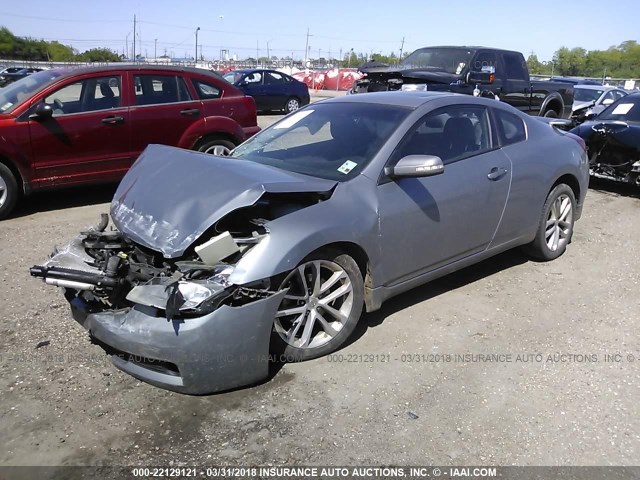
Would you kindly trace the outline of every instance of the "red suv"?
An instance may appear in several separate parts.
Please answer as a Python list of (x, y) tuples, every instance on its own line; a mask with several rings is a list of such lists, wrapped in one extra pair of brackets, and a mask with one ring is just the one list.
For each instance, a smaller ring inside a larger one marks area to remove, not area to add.
[(119, 180), (146, 146), (155, 143), (170, 145), (220, 155), (224, 155), (241, 142), (258, 132), (255, 101), (214, 73), (191, 68), (128, 65), (67, 70), (51, 70), (35, 73), (0, 90), (0, 219), (5, 218), (15, 206), (20, 195), (44, 188)]

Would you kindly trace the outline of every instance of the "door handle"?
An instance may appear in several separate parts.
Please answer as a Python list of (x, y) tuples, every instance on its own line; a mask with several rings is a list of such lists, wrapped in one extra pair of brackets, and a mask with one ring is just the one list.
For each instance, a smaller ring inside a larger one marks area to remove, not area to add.
[(195, 116), (200, 114), (199, 109), (195, 108), (191, 109), (180, 110), (180, 115), (187, 116)]
[(490, 171), (487, 176), (488, 179), (494, 181), (498, 180), (504, 176), (508, 171), (508, 170), (503, 168), (501, 169), (497, 167), (493, 167)]
[(108, 125), (113, 125), (120, 124), (124, 122), (124, 118), (120, 116), (110, 116), (112, 117), (107, 117), (102, 119), (101, 122)]

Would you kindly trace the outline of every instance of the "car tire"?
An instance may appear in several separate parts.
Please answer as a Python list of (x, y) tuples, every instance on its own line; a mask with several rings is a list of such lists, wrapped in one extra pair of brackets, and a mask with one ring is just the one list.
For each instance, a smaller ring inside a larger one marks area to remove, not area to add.
[(193, 149), (200, 152), (205, 153), (222, 156), (228, 156), (231, 150), (232, 150), (237, 146), (232, 142), (224, 138), (216, 137), (206, 137), (198, 142)]
[(576, 207), (576, 200), (572, 190), (567, 184), (558, 184), (550, 192), (543, 206), (535, 239), (529, 245), (525, 246), (525, 252), (537, 260), (546, 261), (554, 260), (563, 254), (573, 235)]
[(550, 109), (546, 111), (543, 116), (547, 118), (558, 118), (558, 114), (554, 110)]
[(17, 182), (15, 177), (9, 168), (0, 162), (0, 220), (4, 219), (12, 212), (16, 205), (18, 200), (19, 194), (18, 182)]
[(280, 361), (298, 362), (320, 357), (339, 349), (347, 340), (355, 328), (361, 316), (364, 303), (364, 290), (363, 275), (354, 259), (348, 255), (328, 250), (306, 258), (293, 270), (286, 275), (280, 284), (280, 289), (289, 288), (276, 313), (273, 330), (272, 351)]
[(289, 97), (286, 102), (285, 105), (284, 109), (286, 114), (296, 111), (301, 108), (301, 103), (299, 99), (296, 97)]

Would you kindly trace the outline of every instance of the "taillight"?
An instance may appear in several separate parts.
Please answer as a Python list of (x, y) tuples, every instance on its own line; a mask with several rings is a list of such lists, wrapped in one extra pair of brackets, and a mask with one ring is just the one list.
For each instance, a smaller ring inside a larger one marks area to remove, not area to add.
[(584, 139), (577, 135), (567, 132), (566, 135), (577, 142), (579, 144), (583, 151), (586, 151), (587, 149)]

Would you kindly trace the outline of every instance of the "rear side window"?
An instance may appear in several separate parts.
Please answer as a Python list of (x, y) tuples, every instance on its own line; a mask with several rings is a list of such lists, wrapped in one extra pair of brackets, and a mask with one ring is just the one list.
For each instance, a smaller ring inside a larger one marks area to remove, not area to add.
[(283, 74), (276, 72), (266, 72), (265, 75), (264, 80), (265, 84), (270, 85), (275, 85), (282, 84), (287, 82), (287, 80)]
[(200, 99), (211, 99), (220, 98), (221, 94), (221, 89), (210, 83), (204, 82), (203, 81), (194, 79), (193, 83)]
[(509, 112), (495, 109), (494, 111), (497, 119), (498, 129), (500, 131), (501, 143), (504, 146), (520, 142), (526, 140), (526, 128), (523, 120), (516, 115)]
[(522, 80), (526, 79), (524, 63), (524, 58), (520, 55), (513, 53), (505, 53), (504, 58), (506, 78), (512, 80)]
[(136, 105), (143, 105), (173, 103), (187, 101), (192, 99), (185, 82), (182, 77), (173, 75), (165, 75), (146, 74), (142, 75), (136, 75), (134, 78)]

